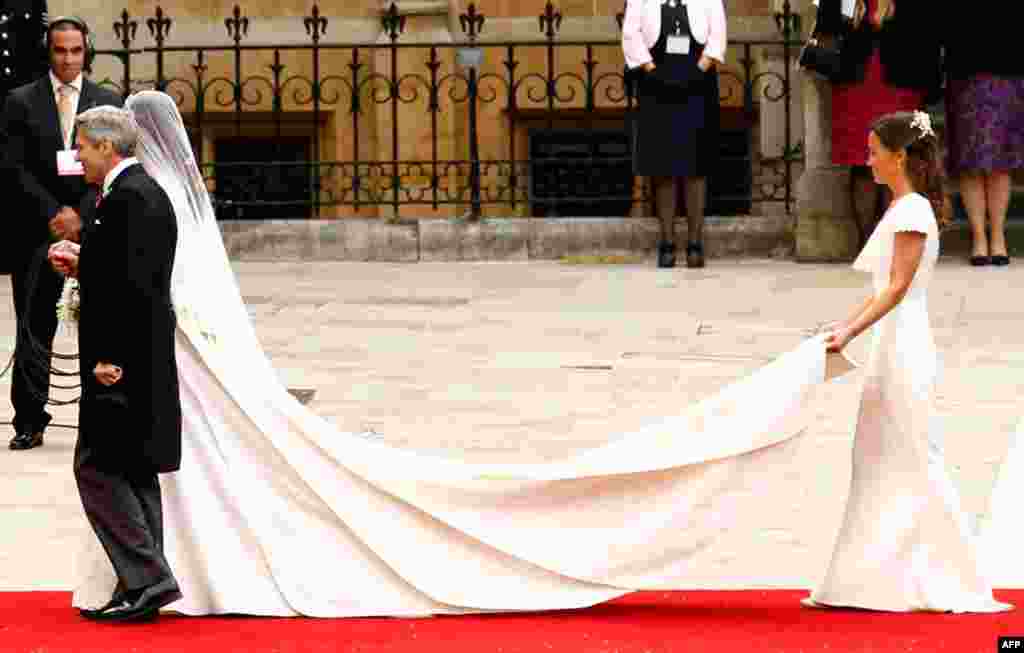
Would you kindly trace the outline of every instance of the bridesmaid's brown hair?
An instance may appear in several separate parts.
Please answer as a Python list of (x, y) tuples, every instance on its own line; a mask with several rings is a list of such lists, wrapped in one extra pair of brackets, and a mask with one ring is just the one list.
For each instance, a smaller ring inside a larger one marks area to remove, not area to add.
[(907, 155), (906, 164), (907, 175), (915, 192), (924, 196), (931, 202), (939, 227), (943, 228), (949, 225), (951, 214), (950, 204), (944, 190), (944, 179), (939, 142), (937, 137), (931, 130), (927, 114), (920, 112), (897, 112), (882, 116), (872, 124), (871, 129), (885, 148), (893, 152), (905, 151)]

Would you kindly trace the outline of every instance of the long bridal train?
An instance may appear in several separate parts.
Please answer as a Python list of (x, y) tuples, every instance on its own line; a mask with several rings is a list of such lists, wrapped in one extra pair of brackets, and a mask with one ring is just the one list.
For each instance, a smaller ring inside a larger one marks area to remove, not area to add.
[(981, 530), (979, 550), (987, 575), (996, 587), (1009, 588), (1024, 588), (1024, 564), (1021, 560), (1020, 544), (1024, 535), (1024, 522), (1020, 517), (1020, 501), (1024, 494), (1024, 418), (1018, 423), (996, 478), (990, 498), (988, 518)]
[[(827, 365), (823, 337), (814, 337), (704, 401), (569, 459), (545, 464), (471, 464), (413, 453), (340, 431), (296, 402), (278, 381), (265, 356), (233, 356), (256, 343), (211, 341), (185, 321), (179, 330), (178, 359), (184, 418), (183, 463), (179, 473), (162, 477), (166, 552), (186, 597), (168, 609), (191, 615), (230, 613), (335, 617), (559, 609), (589, 606), (638, 589), (684, 589), (704, 585), (747, 587), (773, 583), (772, 565), (763, 565), (761, 579), (738, 567), (733, 577), (723, 553), (743, 545), (753, 534), (785, 526), (766, 507), (771, 489), (792, 485), (792, 446), (803, 427), (803, 405), (816, 385), (846, 369)], [(116, 581), (110, 566), (91, 533), (79, 562), (74, 605), (87, 608), (107, 601)]]

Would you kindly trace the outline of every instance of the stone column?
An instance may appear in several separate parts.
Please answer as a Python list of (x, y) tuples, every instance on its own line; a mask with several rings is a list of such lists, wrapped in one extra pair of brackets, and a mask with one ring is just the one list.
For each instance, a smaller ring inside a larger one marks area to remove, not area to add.
[[(858, 237), (856, 225), (851, 213), (848, 191), (848, 167), (832, 165), (831, 121), (832, 117), (830, 84), (797, 70), (803, 86), (805, 169), (797, 183), (796, 194), (796, 259), (803, 262), (848, 260), (856, 255), (858, 248)], [(805, 25), (813, 25), (813, 7), (808, 7), (803, 11)]]

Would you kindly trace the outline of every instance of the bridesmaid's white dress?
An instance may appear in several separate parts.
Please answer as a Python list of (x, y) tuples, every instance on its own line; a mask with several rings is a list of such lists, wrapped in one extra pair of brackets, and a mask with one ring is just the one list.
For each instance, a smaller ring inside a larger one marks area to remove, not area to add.
[(871, 274), (876, 293), (889, 284), (895, 234), (903, 230), (927, 234), (924, 255), (906, 296), (894, 309), (875, 325), (870, 356), (865, 366), (863, 388), (853, 447), (851, 484), (844, 517), (825, 576), (811, 595), (811, 603), (891, 611), (992, 612), (1011, 607), (995, 601), (954, 487), (947, 474), (933, 419), (933, 389), (938, 358), (928, 318), (927, 293), (939, 252), (939, 235), (931, 205), (923, 195), (911, 194), (894, 201), (853, 265), (857, 269)]

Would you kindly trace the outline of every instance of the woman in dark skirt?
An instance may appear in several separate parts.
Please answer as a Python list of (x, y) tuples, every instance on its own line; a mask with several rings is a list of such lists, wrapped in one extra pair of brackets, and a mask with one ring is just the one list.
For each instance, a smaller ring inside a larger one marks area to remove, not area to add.
[(706, 179), (717, 158), (719, 122), (719, 88), (716, 66), (723, 62), (726, 42), (726, 21), (722, 0), (628, 0), (623, 27), (623, 48), (627, 65), (632, 71), (642, 71), (638, 77), (639, 112), (634, 123), (634, 174), (651, 178), (657, 214), (661, 222), (658, 267), (673, 267), (675, 263), (674, 225), (679, 205), (685, 200), (688, 222), (687, 267), (704, 267), (704, 257), (702, 237), (706, 191)]

